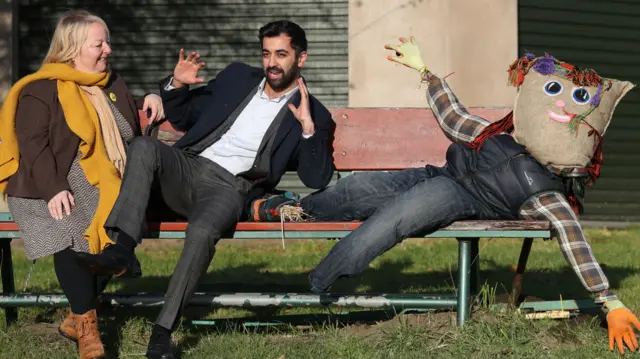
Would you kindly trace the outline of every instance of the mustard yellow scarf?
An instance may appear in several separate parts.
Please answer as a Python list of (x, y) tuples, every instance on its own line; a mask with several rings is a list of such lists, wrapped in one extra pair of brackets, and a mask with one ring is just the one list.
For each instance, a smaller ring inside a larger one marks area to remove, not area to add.
[(114, 204), (119, 192), (121, 181), (118, 171), (107, 155), (99, 118), (96, 111), (80, 86), (93, 86), (104, 87), (109, 81), (109, 73), (90, 74), (78, 71), (65, 64), (46, 64), (38, 71), (21, 79), (12, 87), (3, 104), (0, 113), (0, 192), (4, 193), (9, 179), (18, 170), (19, 156), (18, 146), (15, 130), (15, 117), (19, 96), (23, 88), (28, 84), (34, 81), (44, 79), (57, 79), (58, 98), (69, 128), (81, 139), (79, 149), (83, 155), (79, 162), (90, 184), (96, 186), (99, 190), (99, 201), (93, 220), (83, 236), (88, 240), (91, 253), (99, 253), (107, 243), (112, 243), (104, 229), (104, 224)]

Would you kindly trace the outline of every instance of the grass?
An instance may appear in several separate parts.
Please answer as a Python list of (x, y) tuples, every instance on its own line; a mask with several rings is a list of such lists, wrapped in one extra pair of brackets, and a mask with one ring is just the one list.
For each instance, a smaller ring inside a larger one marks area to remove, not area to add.
[[(189, 319), (214, 318), (217, 325), (210, 327), (191, 326), (187, 319), (174, 335), (174, 349), (184, 358), (425, 358), (609, 358), (619, 356), (608, 351), (606, 330), (597, 316), (583, 315), (571, 320), (527, 320), (511, 312), (499, 314), (487, 310), (492, 304), (506, 299), (521, 244), (520, 240), (484, 239), (480, 242), (482, 279), (485, 284), (479, 298), (479, 305), (468, 325), (461, 329), (455, 327), (455, 312), (437, 312), (396, 316), (389, 312), (353, 311), (346, 315), (330, 315), (328, 310), (308, 310), (302, 309), (249, 311), (232, 309), (190, 309), (186, 314)], [(215, 258), (198, 291), (239, 291), (308, 292), (307, 274), (334, 243), (329, 241), (288, 241), (284, 250), (279, 241), (228, 241), (220, 242)], [(339, 280), (334, 287), (335, 292), (355, 291), (366, 292), (444, 293), (454, 291), (457, 263), (457, 248), (455, 240), (407, 240), (379, 258), (361, 276)], [(19, 324), (5, 328), (4, 313), (0, 313), (0, 358), (77, 358), (75, 346), (57, 335), (56, 327), (66, 313), (66, 309), (21, 308)], [(593, 229), (586, 232), (600, 263), (604, 266), (612, 288), (629, 308), (638, 313), (640, 309), (640, 263), (632, 250), (640, 245), (640, 227), (621, 230)], [(530, 300), (537, 298), (548, 300), (588, 298), (588, 294), (568, 267), (555, 241), (535, 241), (527, 268), (524, 290)], [(102, 335), (111, 357), (130, 358), (143, 357), (150, 334), (151, 326), (159, 309), (106, 308), (101, 316)], [(112, 281), (106, 291), (163, 291), (181, 249), (181, 241), (147, 240), (137, 252), (143, 267), (143, 278)], [(59, 291), (50, 257), (37, 261), (27, 291)], [(291, 320), (291, 325), (266, 328), (244, 326), (236, 318), (254, 318), (267, 314), (283, 315)], [(20, 244), (16, 243), (14, 252), (17, 287), (22, 289), (31, 264), (25, 257)]]

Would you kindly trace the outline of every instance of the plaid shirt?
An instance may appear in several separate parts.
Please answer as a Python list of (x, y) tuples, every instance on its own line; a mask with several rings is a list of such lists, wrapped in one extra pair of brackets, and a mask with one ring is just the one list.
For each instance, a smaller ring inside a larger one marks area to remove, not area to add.
[[(586, 240), (578, 219), (563, 194), (556, 191), (549, 191), (537, 195), (527, 200), (520, 211), (520, 215), (523, 219), (534, 220), (546, 220), (552, 223), (552, 235), (558, 239), (561, 251), (585, 288), (596, 295), (595, 302), (600, 303), (618, 299), (609, 289), (609, 284), (608, 280), (594, 256), (590, 246)], [(469, 114), (465, 107), (461, 104), (446, 82), (432, 74), (427, 73), (428, 81), (427, 99), (436, 119), (447, 137), (454, 142), (472, 142), (490, 122), (480, 117)]]

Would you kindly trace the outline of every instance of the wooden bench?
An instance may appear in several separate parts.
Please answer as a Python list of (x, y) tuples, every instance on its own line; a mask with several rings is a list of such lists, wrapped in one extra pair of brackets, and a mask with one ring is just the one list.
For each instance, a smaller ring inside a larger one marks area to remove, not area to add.
[[(535, 221), (460, 221), (424, 237), (435, 238), (456, 238), (459, 244), (458, 254), (457, 295), (388, 294), (380, 295), (359, 294), (342, 296), (334, 295), (259, 293), (251, 294), (197, 293), (189, 303), (193, 305), (246, 307), (249, 302), (251, 307), (268, 306), (285, 307), (300, 306), (329, 307), (333, 306), (408, 309), (457, 309), (457, 323), (461, 326), (470, 315), (471, 297), (478, 291), (479, 275), (478, 238), (524, 238), (511, 293), (515, 304), (519, 297), (526, 264), (533, 238), (550, 238), (551, 223)], [(429, 109), (332, 109), (336, 127), (334, 145), (335, 168), (342, 174), (361, 171), (400, 170), (429, 164), (442, 165), (450, 142), (443, 134)], [(0, 249), (2, 253), (2, 274), (3, 292), (0, 296), (0, 306), (5, 307), (7, 322), (13, 322), (17, 317), (16, 306), (68, 306), (65, 296), (59, 294), (15, 293), (10, 243), (11, 239), (20, 237), (19, 230), (7, 212), (0, 216)], [(241, 222), (237, 226), (232, 239), (262, 239), (271, 238), (310, 239), (342, 238), (361, 224), (356, 222), (340, 223), (284, 223), (284, 234), (280, 223), (263, 223)], [(129, 294), (105, 293), (101, 300), (114, 305), (142, 305), (157, 306), (162, 304), (164, 294)], [(144, 238), (184, 238), (185, 222), (148, 223), (149, 231)], [(174, 143), (181, 136), (166, 122), (149, 132), (167, 143)], [(470, 108), (470, 112), (494, 121), (503, 117), (510, 110), (505, 108), (494, 109)]]

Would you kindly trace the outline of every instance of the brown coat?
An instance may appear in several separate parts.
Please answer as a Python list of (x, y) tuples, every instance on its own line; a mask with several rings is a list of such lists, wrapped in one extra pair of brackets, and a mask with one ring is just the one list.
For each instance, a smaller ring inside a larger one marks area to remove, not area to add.
[[(18, 171), (10, 178), (7, 185), (6, 194), (16, 197), (37, 198), (48, 201), (58, 193), (64, 190), (71, 190), (66, 177), (79, 148), (80, 139), (71, 131), (66, 122), (62, 108), (58, 100), (58, 94), (56, 80), (39, 80), (25, 86), (20, 95), (16, 115), (16, 133), (20, 155)], [(123, 79), (114, 73), (104, 90), (108, 97), (112, 92), (116, 97), (115, 105), (131, 126), (136, 136), (141, 136), (140, 121), (137, 109), (142, 107), (142, 99), (134, 101)]]

